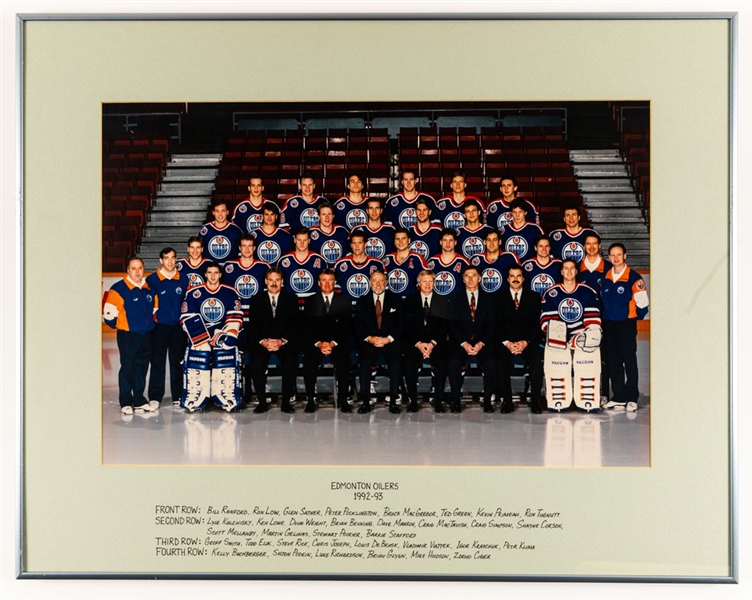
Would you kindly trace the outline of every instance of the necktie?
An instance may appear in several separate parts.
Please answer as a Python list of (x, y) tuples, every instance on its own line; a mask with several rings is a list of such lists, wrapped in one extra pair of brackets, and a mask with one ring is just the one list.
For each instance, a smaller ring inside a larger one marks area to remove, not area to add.
[(325, 313), (328, 314), (330, 310), (330, 303), (328, 295), (327, 297), (326, 295), (324, 300), (325, 302)]
[(380, 331), (382, 322), (382, 304), (380, 299), (380, 295), (377, 295), (375, 303), (375, 310), (377, 323), (377, 327)]
[(519, 293), (517, 292), (515, 292), (514, 299), (515, 308), (517, 309), (519, 306)]
[(475, 321), (476, 311), (476, 304), (475, 297), (474, 293), (471, 293), (470, 304), (470, 309), (471, 319), (473, 323)]
[(429, 306), (427, 297), (424, 298), (424, 303), (423, 307), (424, 311), (424, 326), (428, 324), (427, 323), (430, 313), (430, 308)]
[(276, 299), (273, 295), (271, 298), (272, 315), (274, 319), (276, 316), (276, 312), (277, 304)]

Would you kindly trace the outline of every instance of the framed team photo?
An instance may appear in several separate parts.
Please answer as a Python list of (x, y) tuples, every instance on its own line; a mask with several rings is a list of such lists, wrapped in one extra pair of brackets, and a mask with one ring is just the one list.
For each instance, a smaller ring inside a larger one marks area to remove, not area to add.
[[(23, 449), (19, 577), (657, 582), (730, 582), (736, 579), (730, 343), (730, 220), (696, 220), (711, 196), (718, 215), (730, 216), (731, 15), (702, 19), (365, 19), (251, 18), (221, 20), (19, 19), (22, 54), (23, 270)], [(686, 234), (722, 240), (715, 253), (684, 245), (693, 272), (676, 269), (675, 243)], [(66, 241), (77, 244), (76, 271), (43, 269), (49, 250)], [(57, 297), (58, 327), (43, 318), (50, 288), (72, 290)], [(343, 28), (355, 39), (401, 43), (340, 47)], [(709, 326), (717, 332), (698, 356), (693, 335)], [(709, 173), (703, 196), (697, 195), (692, 174)], [(707, 83), (701, 96), (683, 91), (697, 79)], [(465, 41), (460, 52), (444, 43), (449, 34)], [(61, 424), (59, 406), (69, 406), (75, 418)], [(690, 403), (712, 403), (712, 411), (685, 410)]]

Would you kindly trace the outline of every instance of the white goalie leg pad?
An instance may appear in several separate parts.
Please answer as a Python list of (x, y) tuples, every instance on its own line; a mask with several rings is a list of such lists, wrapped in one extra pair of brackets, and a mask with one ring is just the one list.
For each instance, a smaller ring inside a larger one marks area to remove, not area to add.
[(544, 353), (544, 369), (546, 388), (547, 409), (551, 411), (562, 411), (568, 409), (572, 401), (572, 360), (571, 351), (567, 348), (556, 348), (546, 345)]
[(189, 347), (186, 351), (184, 362), (183, 379), (183, 391), (180, 403), (181, 407), (193, 411), (202, 409), (210, 397), (211, 373), (210, 369), (211, 351), (201, 351)]
[(600, 349), (596, 348), (590, 351), (579, 348), (575, 348), (573, 352), (574, 376), (574, 400), (577, 408), (588, 412), (600, 410), (600, 394), (601, 370)]
[(214, 348), (212, 353), (213, 363), (211, 374), (211, 387), (212, 399), (215, 404), (228, 412), (240, 406), (242, 399), (242, 389), (239, 368), (240, 364), (238, 351), (236, 347), (230, 348)]

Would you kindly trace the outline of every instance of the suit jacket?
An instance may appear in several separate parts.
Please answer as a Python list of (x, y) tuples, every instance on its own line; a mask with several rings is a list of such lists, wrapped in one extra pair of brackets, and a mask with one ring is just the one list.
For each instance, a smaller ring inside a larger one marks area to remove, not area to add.
[(450, 298), (450, 319), (449, 340), (451, 351), (456, 351), (462, 343), (467, 342), (473, 345), (479, 342), (483, 342), (486, 348), (491, 350), (493, 346), (496, 324), (496, 304), (492, 295), (485, 292), (479, 288), (476, 293), (476, 316), (474, 322), (471, 317), (469, 303), (466, 291), (463, 287)]
[(264, 339), (286, 339), (290, 343), (297, 343), (299, 338), (301, 313), (298, 307), (298, 300), (295, 295), (282, 290), (279, 295), (277, 304), (276, 315), (273, 319), (268, 291), (261, 291), (251, 298), (249, 308), (249, 322), (248, 333), (251, 344), (257, 344)]
[(502, 290), (496, 296), (498, 303), (497, 313), (499, 317), (497, 340), (499, 345), (504, 341), (516, 342), (524, 340), (531, 346), (536, 346), (540, 343), (541, 335), (540, 321), (541, 309), (541, 295), (527, 288), (522, 288), (519, 299), (519, 307), (515, 308), (514, 301), (509, 290)]
[(334, 341), (339, 345), (348, 344), (352, 321), (352, 305), (350, 300), (342, 294), (334, 293), (331, 301), (329, 313), (325, 313), (325, 305), (323, 296), (320, 292), (306, 298), (303, 317), (305, 332), (305, 347), (313, 346), (316, 342), (323, 341), (329, 342)]
[(357, 340), (360, 344), (368, 336), (392, 337), (395, 342), (401, 342), (403, 333), (403, 309), (401, 297), (389, 291), (385, 291), (382, 298), (382, 323), (380, 329), (377, 324), (373, 291), (357, 299), (355, 308), (354, 325)]
[(426, 343), (434, 341), (440, 346), (446, 345), (449, 328), (450, 307), (449, 298), (438, 294), (434, 292), (431, 299), (430, 312), (428, 321), (424, 324), (423, 296), (420, 292), (409, 296), (404, 300), (405, 343), (412, 348), (418, 342)]

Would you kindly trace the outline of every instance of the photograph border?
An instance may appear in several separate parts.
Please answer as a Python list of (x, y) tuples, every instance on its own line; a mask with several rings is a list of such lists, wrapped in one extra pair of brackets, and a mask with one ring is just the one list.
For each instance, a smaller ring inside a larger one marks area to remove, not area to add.
[[(735, 160), (738, 160), (737, 155), (737, 149), (735, 116), (737, 108), (734, 104), (730, 111), (732, 118), (732, 122), (729, 127), (731, 147), (730, 150), (730, 190), (732, 202), (731, 206), (732, 218), (730, 229), (731, 234), (729, 242), (732, 246), (730, 249), (730, 255), (731, 259), (730, 263), (731, 275), (730, 283), (731, 287), (730, 294), (731, 311), (730, 330), (731, 354), (735, 354), (737, 343), (734, 330), (734, 327), (738, 313), (738, 308), (735, 303), (734, 292), (737, 283), (734, 277), (734, 273), (737, 268), (737, 258), (734, 252), (733, 244), (734, 232), (734, 216), (736, 212), (736, 207), (732, 201), (735, 197), (736, 183), (736, 173), (734, 169)], [(732, 503), (732, 519), (733, 523), (738, 523), (738, 506), (736, 503), (736, 474), (738, 457), (736, 447), (738, 441), (735, 434), (734, 423), (736, 419), (736, 403), (738, 396), (738, 390), (733, 386), (731, 391), (732, 407), (731, 405), (732, 413), (730, 437), (730, 442), (732, 455), (731, 460), (731, 479), (732, 489), (730, 495), (730, 499)], [(738, 579), (738, 538), (735, 532), (737, 527), (733, 527), (733, 537), (732, 537), (734, 548), (732, 553), (731, 562), (734, 567), (733, 579)], [(726, 16), (714, 16), (711, 18), (720, 19), (730, 19), (732, 26), (732, 33), (731, 38), (733, 46), (736, 47), (737, 42), (736, 35), (737, 26), (734, 16), (724, 15)], [(19, 150), (19, 156), (23, 156), (23, 136), (20, 130), (23, 125), (23, 115), (19, 121), (19, 132), (18, 136)], [(23, 167), (19, 165), (19, 186), (20, 198), (23, 199)], [(536, 18), (542, 20), (554, 20), (551, 16), (537, 17), (515, 15), (511, 18), (518, 19), (527, 19)], [(632, 581), (653, 581), (658, 579), (649, 578), (645, 579), (629, 577), (625, 579), (615, 578), (615, 581), (627, 580)], [(736, 76), (732, 74), (730, 95), (733, 104), (735, 95), (732, 91), (736, 86)], [(597, 581), (602, 579), (600, 578), (593, 579), (576, 577), (571, 579), (568, 578), (564, 579), (558, 578), (555, 580)], [(735, 52), (731, 52), (730, 63), (732, 71), (736, 69)], [(23, 297), (19, 302), (19, 312), (20, 320), (22, 320), (24, 315), (23, 310)], [(23, 257), (23, 238), (21, 238), (19, 248), (19, 257)], [(337, 17), (344, 19), (354, 17), (358, 19), (368, 18), (362, 15), (351, 15), (351, 17)], [(581, 19), (586, 20), (589, 18), (585, 15), (578, 15), (571, 18), (579, 20)], [(732, 382), (736, 380), (733, 373), (734, 366), (733, 361), (729, 364), (732, 371)], [(19, 391), (23, 396), (23, 378), (19, 382), (20, 389)], [(19, 277), (19, 281), (22, 279), (23, 263), (22, 261)], [(19, 40), (19, 52), (23, 45), (22, 40)], [(175, 18), (174, 16), (165, 17), (166, 20), (171, 20)], [(19, 102), (20, 110), (23, 110), (23, 102)], [(508, 577), (499, 577), (504, 580), (515, 579)], [(525, 578), (525, 580), (537, 580), (535, 577)], [(195, 20), (203, 20), (203, 17), (197, 16)], [(688, 581), (684, 578), (680, 578), (676, 581)], [(409, 16), (403, 17), (399, 15), (398, 19), (409, 18)], [(24, 424), (21, 420), (21, 431), (22, 433)], [(19, 34), (22, 27), (22, 23), (19, 23)], [(719, 581), (715, 578), (712, 578), (707, 581)], [(607, 16), (603, 18), (613, 19), (613, 16)], [(709, 18), (706, 14), (699, 18)], [(21, 474), (23, 471), (23, 461), (21, 464)], [(19, 74), (19, 83), (22, 78), (22, 74)], [(682, 16), (678, 17), (679, 18), (695, 18)], [(675, 17), (667, 16), (662, 18), (678, 18)], [(375, 577), (366, 575), (366, 579)], [(486, 580), (486, 577), (482, 577), (478, 580)], [(319, 17), (323, 20), (330, 17)], [(21, 419), (23, 419), (23, 411), (21, 411)], [(23, 357), (22, 349), (19, 356)], [(269, 19), (275, 19), (278, 17), (269, 17)], [(300, 17), (290, 17), (296, 20)], [(383, 19), (383, 16), (379, 16), (378, 19)], [(21, 236), (23, 236), (23, 231), (21, 228)], [(397, 579), (405, 579), (402, 577), (397, 577)], [(428, 19), (428, 17), (420, 17), (424, 19)], [(166, 577), (172, 576), (166, 573)], [(147, 17), (151, 20), (151, 15)], [(193, 15), (190, 20), (194, 20)], [(98, 17), (92, 17), (93, 20)], [(70, 20), (79, 20), (77, 18)]]

